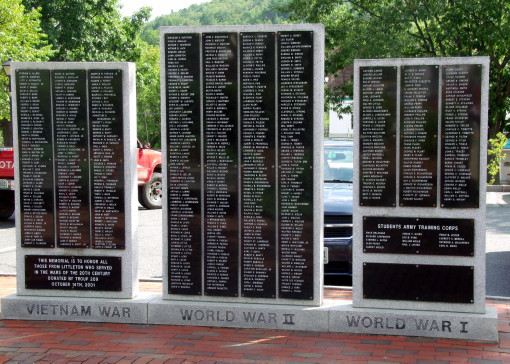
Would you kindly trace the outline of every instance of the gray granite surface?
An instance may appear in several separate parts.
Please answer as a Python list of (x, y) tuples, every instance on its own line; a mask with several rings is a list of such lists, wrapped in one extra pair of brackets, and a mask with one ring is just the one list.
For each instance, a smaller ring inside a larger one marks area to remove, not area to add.
[[(59, 248), (21, 248), (21, 225), (16, 223), (17, 295), (67, 297), (125, 298), (133, 298), (138, 293), (138, 255), (137, 232), (138, 220), (137, 205), (136, 147), (136, 76), (134, 63), (82, 62), (12, 62), (12, 74), (15, 75), (16, 71), (22, 69), (39, 70), (122, 70), (122, 86), (123, 134), (124, 148), (123, 152), (124, 160), (118, 163), (124, 163), (124, 187), (125, 195), (124, 199), (125, 213), (125, 249)], [(102, 256), (121, 258), (122, 264), (121, 291), (66, 290), (52, 289), (27, 289), (25, 279), (25, 259), (26, 255), (86, 256), (97, 258)], [(16, 190), (20, 192), (19, 150), (15, 147), (15, 172)], [(13, 112), (13, 129), (17, 130), (18, 125), (16, 112)], [(21, 209), (17, 208), (15, 212), (15, 221), (21, 221)], [(21, 207), (20, 194), (16, 193), (16, 205)], [(12, 84), (12, 92), (16, 95), (16, 83), (14, 78)], [(14, 133), (14, 146), (19, 144), (17, 133)], [(13, 110), (17, 110), (16, 98), (13, 97)]]
[[(425, 310), (481, 313), (485, 313), (485, 282), (486, 188), (485, 178), (486, 172), (486, 158), (481, 157), (479, 169), (481, 177), (479, 181), (479, 208), (441, 208), (438, 203), (435, 207), (401, 207), (398, 200), (399, 182), (398, 174), (400, 159), (399, 152), (400, 141), (397, 137), (397, 166), (395, 166), (397, 173), (397, 202), (395, 207), (374, 207), (360, 206), (359, 188), (360, 184), (360, 158), (359, 153), (355, 153), (354, 169), (353, 214), (353, 302), (355, 307), (402, 309), (411, 310)], [(457, 218), (474, 219), (475, 240), (474, 247), (474, 253), (472, 257), (454, 256), (363, 253), (363, 220), (365, 216), (427, 218)], [(422, 302), (398, 300), (370, 299), (364, 297), (363, 290), (363, 264), (372, 262), (402, 264), (416, 264), (474, 266), (474, 303), (458, 304), (435, 302)], [(487, 140), (489, 61), (488, 57), (460, 57), (454, 58), (379, 59), (355, 60), (354, 73), (354, 129), (354, 135), (360, 135), (360, 67), (383, 66), (390, 66), (397, 67), (397, 124), (396, 135), (400, 135), (399, 119), (400, 115), (400, 71), (402, 66), (409, 65), (449, 65), (482, 64), (481, 97), (481, 128), (480, 140)], [(440, 158), (441, 154), (441, 143), (438, 141), (438, 150), (437, 177), (439, 181), (441, 168)], [(480, 147), (480, 156), (486, 156), (487, 150), (486, 143), (481, 142)], [(354, 150), (360, 151), (360, 138), (354, 138)], [(440, 129), (441, 113), (441, 108), (439, 104), (438, 127)], [(440, 195), (440, 182), (438, 183), (437, 199)], [(441, 81), (441, 72), (439, 77)]]

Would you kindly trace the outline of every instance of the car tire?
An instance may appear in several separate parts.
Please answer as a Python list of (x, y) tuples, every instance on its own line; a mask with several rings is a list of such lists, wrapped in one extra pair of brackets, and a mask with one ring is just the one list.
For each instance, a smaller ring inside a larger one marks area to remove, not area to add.
[(139, 187), (138, 196), (139, 201), (141, 205), (147, 209), (162, 209), (162, 173), (153, 173), (150, 181)]
[(14, 195), (14, 191), (4, 190), (0, 192), (0, 220), (5, 220), (12, 216), (14, 212), (15, 208)]

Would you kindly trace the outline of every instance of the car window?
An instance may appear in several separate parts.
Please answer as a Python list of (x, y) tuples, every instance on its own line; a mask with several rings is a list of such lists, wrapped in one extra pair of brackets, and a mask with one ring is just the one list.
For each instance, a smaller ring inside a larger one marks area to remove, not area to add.
[(324, 151), (324, 178), (326, 182), (352, 182), (353, 176), (353, 152), (352, 148), (340, 147), (333, 147), (325, 146)]

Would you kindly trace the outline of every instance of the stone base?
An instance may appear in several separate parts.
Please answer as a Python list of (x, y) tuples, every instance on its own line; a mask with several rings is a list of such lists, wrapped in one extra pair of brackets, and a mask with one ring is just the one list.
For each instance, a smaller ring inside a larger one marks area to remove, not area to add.
[(141, 294), (133, 299), (80, 298), (58, 297), (22, 296), (14, 294), (1, 299), (1, 313), (4, 319), (23, 320), (45, 320), (68, 321), (146, 324), (147, 320), (148, 303), (157, 295), (153, 294)]
[(5, 319), (28, 320), (46, 320), (174, 325), (262, 329), (313, 331), (351, 334), (370, 334), (442, 338), (497, 343), (498, 339), (496, 308), (487, 306), (485, 314), (380, 309), (354, 308), (351, 301), (328, 300), (320, 307), (313, 307), (255, 304), (243, 304), (179, 301), (162, 300), (161, 295), (145, 294), (134, 299), (56, 298), (11, 295), (1, 299), (1, 314)]
[(249, 328), (332, 332), (337, 333), (372, 334), (427, 337), (457, 339), (471, 341), (498, 342), (497, 313), (494, 307), (486, 307), (486, 314), (481, 314), (380, 309), (354, 308), (351, 301), (328, 300), (320, 307), (305, 307), (270, 305), (261, 305), (183, 302), (168, 301), (157, 298), (149, 303), (148, 324), (159, 324), (197, 326)]
[(316, 331), (328, 331), (329, 322), (329, 307), (324, 305), (320, 307), (255, 304), (243, 304), (200, 302), (182, 301), (178, 302), (160, 299), (155, 299), (149, 304), (148, 324), (155, 324), (222, 327), (291, 330)]
[(443, 338), (496, 343), (498, 342), (497, 311), (495, 307), (486, 306), (485, 314), (426, 311), (398, 310), (366, 308), (354, 308), (350, 301), (342, 304), (337, 304), (330, 309), (329, 331), (340, 333), (373, 334)]

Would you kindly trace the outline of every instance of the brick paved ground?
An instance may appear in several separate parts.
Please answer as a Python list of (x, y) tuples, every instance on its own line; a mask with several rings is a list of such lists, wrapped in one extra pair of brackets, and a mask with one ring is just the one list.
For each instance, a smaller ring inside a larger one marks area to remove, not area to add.
[[(140, 325), (38, 321), (22, 321), (0, 320), (0, 363), (186, 363), (314, 363), (346, 362), (351, 363), (510, 363), (510, 301), (487, 301), (498, 309), (500, 344), (496, 345), (440, 339), (381, 336), (348, 335), (310, 332), (293, 332), (270, 330), (205, 328), (161, 325)], [(0, 277), (0, 298), (15, 291), (15, 277)], [(325, 297), (350, 299), (350, 290), (325, 290)], [(141, 290), (160, 292), (162, 283), (141, 283)]]

